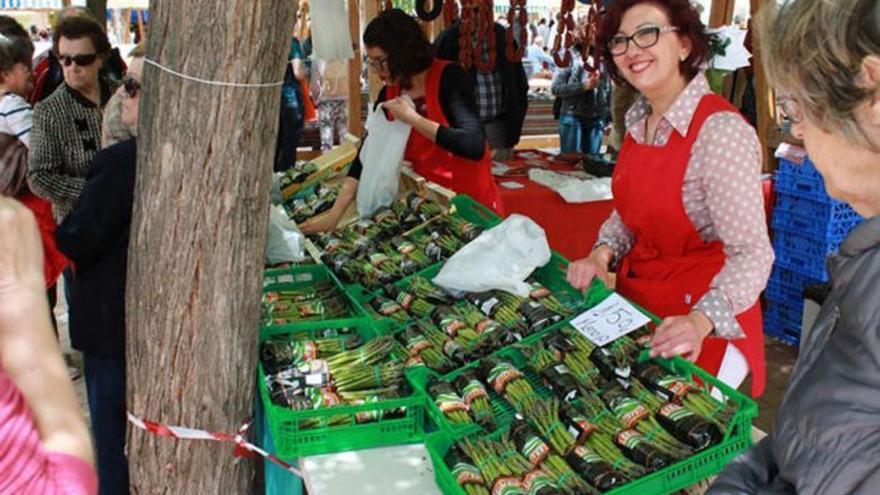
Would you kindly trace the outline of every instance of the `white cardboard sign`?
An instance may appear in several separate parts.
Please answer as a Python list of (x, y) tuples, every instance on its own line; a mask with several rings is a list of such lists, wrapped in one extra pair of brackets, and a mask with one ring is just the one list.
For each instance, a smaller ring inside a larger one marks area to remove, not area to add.
[(622, 297), (615, 293), (610, 296), (597, 306), (579, 315), (571, 321), (571, 325), (597, 346), (603, 346), (641, 327), (650, 322), (649, 318)]

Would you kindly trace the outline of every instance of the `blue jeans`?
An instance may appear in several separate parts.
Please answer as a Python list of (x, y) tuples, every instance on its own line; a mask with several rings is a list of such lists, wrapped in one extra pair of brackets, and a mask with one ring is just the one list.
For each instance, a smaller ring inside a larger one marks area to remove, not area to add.
[(127, 495), (129, 491), (129, 473), (127, 459), (124, 453), (126, 434), (126, 378), (124, 358), (88, 353), (84, 353), (84, 373), (92, 430), (95, 442), (100, 495)]
[(598, 154), (601, 147), (604, 135), (604, 128), (605, 124), (602, 118), (597, 119), (585, 118), (571, 114), (564, 113), (560, 117), (559, 121), (560, 149), (560, 153), (575, 153)]
[(558, 126), (560, 139), (560, 153), (574, 153), (581, 152), (584, 136), (584, 124), (581, 118), (573, 114), (563, 113), (560, 117)]
[(603, 119), (599, 118), (597, 119), (587, 119), (584, 126), (583, 148), (581, 149), (582, 153), (595, 155), (599, 153), (603, 142), (605, 123)]

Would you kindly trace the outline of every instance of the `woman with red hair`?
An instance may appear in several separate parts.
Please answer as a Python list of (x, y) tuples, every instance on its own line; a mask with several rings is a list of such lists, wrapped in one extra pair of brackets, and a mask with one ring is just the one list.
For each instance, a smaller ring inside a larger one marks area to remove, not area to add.
[(702, 69), (708, 57), (708, 37), (694, 7), (686, 0), (614, 0), (607, 9), (597, 39), (610, 74), (617, 83), (627, 85), (642, 94), (626, 114), (626, 135), (613, 176), (614, 211), (602, 226), (597, 243), (589, 256), (570, 265), (567, 279), (577, 287), (586, 287), (596, 275), (607, 281), (609, 268), (617, 267), (616, 290), (665, 319), (654, 331), (651, 355), (683, 355), (735, 388), (752, 372), (752, 395), (762, 394), (764, 383), (764, 356), (762, 322), (758, 298), (766, 283), (774, 259), (766, 228), (761, 181), (761, 150), (755, 131), (725, 99), (711, 93)]

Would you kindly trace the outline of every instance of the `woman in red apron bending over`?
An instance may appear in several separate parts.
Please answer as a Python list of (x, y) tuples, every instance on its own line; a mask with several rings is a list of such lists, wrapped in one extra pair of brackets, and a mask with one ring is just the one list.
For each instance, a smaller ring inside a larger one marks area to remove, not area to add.
[[(415, 19), (399, 9), (382, 11), (367, 27), (362, 38), (368, 54), (367, 64), (385, 86), (379, 93), (376, 104), (382, 104), (388, 117), (404, 122), (412, 127), (404, 158), (413, 164), (415, 171), (429, 180), (462, 194), (466, 194), (497, 213), (503, 214), (500, 192), (491, 173), (491, 160), (485, 136), (476, 108), (474, 90), (465, 73), (459, 66), (436, 58), (432, 47)], [(336, 201), (329, 211), (299, 226), (305, 232), (332, 230), (356, 196), (358, 182), (363, 167), (358, 156), (353, 163)]]
[(700, 70), (708, 55), (708, 40), (698, 14), (687, 0), (616, 0), (610, 4), (599, 34), (610, 75), (619, 83), (631, 85), (642, 94), (625, 116), (627, 132), (613, 177), (614, 211), (602, 227), (595, 247), (589, 256), (570, 265), (568, 280), (579, 289), (587, 286), (595, 275), (607, 281), (610, 266), (617, 266), (617, 291), (663, 318), (652, 337), (652, 356), (683, 355), (736, 389), (751, 371), (753, 397), (763, 393), (765, 374), (762, 320), (758, 298), (766, 284), (774, 257), (768, 238), (760, 177), (761, 151), (754, 129), (722, 98), (713, 94)]

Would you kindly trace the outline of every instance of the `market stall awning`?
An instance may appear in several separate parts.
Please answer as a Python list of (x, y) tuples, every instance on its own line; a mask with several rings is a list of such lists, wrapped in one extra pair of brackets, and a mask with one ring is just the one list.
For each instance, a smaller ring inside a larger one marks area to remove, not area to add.
[(0, 9), (26, 9), (30, 10), (35, 9), (59, 9), (63, 7), (62, 0), (0, 0)]

